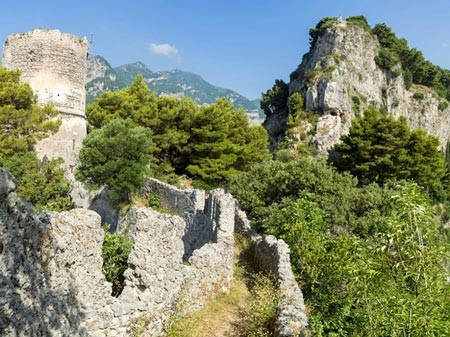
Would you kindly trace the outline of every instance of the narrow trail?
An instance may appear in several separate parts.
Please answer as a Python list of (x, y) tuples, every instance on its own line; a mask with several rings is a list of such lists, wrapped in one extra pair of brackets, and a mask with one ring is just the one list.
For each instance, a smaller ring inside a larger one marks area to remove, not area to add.
[(242, 257), (242, 249), (235, 244), (234, 256), (235, 266), (235, 276), (233, 286), (229, 294), (217, 299), (217, 307), (215, 301), (210, 304), (209, 317), (199, 326), (198, 337), (234, 337), (242, 335), (240, 329), (240, 324), (239, 324), (248, 301), (249, 295), (249, 290), (246, 275), (249, 270)]
[(187, 319), (182, 321), (177, 324), (177, 328), (169, 333), (169, 337), (243, 337), (242, 328), (244, 313), (250, 297), (249, 283), (253, 270), (250, 262), (246, 256), (241, 244), (235, 244), (234, 253), (235, 269), (233, 285), (229, 293), (220, 295), (215, 299), (210, 301), (204, 308), (197, 312)]

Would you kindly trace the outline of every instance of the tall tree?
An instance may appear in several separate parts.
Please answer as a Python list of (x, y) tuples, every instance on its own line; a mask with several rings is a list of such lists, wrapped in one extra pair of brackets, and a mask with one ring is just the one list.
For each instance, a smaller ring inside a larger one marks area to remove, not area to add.
[(148, 129), (141, 127), (133, 127), (130, 120), (115, 119), (99, 129), (93, 131), (84, 139), (82, 148), (79, 155), (80, 165), (76, 172), (77, 179), (85, 182), (91, 187), (96, 188), (104, 184), (110, 187), (110, 194), (113, 201), (118, 202), (124, 200), (129, 200), (130, 193), (135, 191), (144, 184), (145, 175), (150, 156), (149, 155), (151, 148), (151, 133)]

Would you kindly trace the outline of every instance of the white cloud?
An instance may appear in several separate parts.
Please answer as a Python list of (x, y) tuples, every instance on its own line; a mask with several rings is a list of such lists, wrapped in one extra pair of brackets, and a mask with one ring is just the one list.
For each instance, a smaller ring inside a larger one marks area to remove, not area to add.
[(450, 45), (446, 42), (442, 42), (441, 45), (442, 48), (448, 48), (449, 46)]
[(149, 47), (149, 50), (154, 54), (166, 56), (173, 56), (178, 55), (179, 51), (176, 47), (169, 44), (163, 43), (165, 44), (157, 44), (151, 43)]

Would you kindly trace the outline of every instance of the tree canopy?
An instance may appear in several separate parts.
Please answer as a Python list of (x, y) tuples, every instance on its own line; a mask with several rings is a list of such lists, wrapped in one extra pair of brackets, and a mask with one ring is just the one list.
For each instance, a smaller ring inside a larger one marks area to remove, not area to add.
[(247, 169), (256, 162), (269, 158), (267, 147), (268, 136), (262, 127), (250, 127), (247, 117), (242, 109), (236, 109), (225, 99), (218, 99), (213, 105), (200, 107), (189, 98), (178, 99), (173, 97), (157, 97), (154, 93), (150, 92), (142, 76), (138, 76), (131, 86), (117, 92), (103, 94), (87, 107), (87, 117), (92, 126), (99, 128), (114, 118), (130, 119), (134, 125), (138, 125), (150, 129), (153, 134), (152, 138), (155, 146), (152, 151), (154, 171), (162, 170), (166, 174), (172, 172), (179, 174), (184, 174), (212, 183), (222, 182), (236, 172)]
[(422, 130), (411, 131), (403, 117), (397, 120), (389, 115), (382, 115), (376, 108), (371, 107), (365, 112), (364, 117), (354, 119), (349, 134), (342, 137), (342, 142), (334, 147), (335, 154), (333, 163), (340, 171), (348, 171), (357, 177), (362, 185), (372, 182), (383, 184), (392, 179), (408, 179), (413, 180), (430, 192), (433, 197), (441, 200), (444, 196), (443, 187), (441, 181), (445, 174), (444, 156), (438, 149), (439, 143), (437, 138), (427, 134)]
[(93, 188), (97, 188), (104, 184), (110, 187), (110, 194), (113, 201), (118, 202), (124, 200), (129, 200), (129, 194), (135, 191), (143, 185), (147, 167), (150, 158), (149, 154), (151, 150), (151, 133), (148, 129), (141, 127), (133, 127), (132, 122), (128, 120), (115, 119), (103, 126), (102, 128), (94, 130), (84, 139), (82, 148), (79, 155), (80, 165), (76, 172), (77, 179), (85, 182)]
[(42, 107), (38, 107), (36, 97), (29, 85), (20, 82), (20, 71), (16, 70), (12, 71), (0, 67), (0, 156), (10, 156), (16, 153), (21, 152), (31, 151), (36, 141), (46, 137), (50, 134), (57, 131), (61, 122), (55, 118), (58, 113), (49, 105)]
[(260, 105), (266, 115), (269, 116), (277, 111), (287, 107), (287, 102), (289, 95), (289, 90), (288, 85), (282, 80), (277, 79), (274, 84), (272, 88), (267, 90), (266, 92), (262, 94), (262, 99)]

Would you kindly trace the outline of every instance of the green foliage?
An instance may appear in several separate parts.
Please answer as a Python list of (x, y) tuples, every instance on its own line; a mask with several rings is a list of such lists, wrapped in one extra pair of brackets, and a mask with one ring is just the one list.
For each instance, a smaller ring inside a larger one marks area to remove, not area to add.
[(336, 65), (339, 65), (340, 63), (340, 57), (339, 53), (334, 52), (332, 55), (334, 61)]
[(376, 57), (375, 55), (375, 61), (376, 63), (380, 68), (389, 70), (398, 63), (398, 59), (396, 55), (390, 50), (386, 48), (380, 48), (379, 52), (378, 53)]
[(197, 114), (193, 117), (191, 129), (191, 141), (187, 147), (190, 163), (186, 168), (187, 172), (206, 181), (223, 181), (229, 178), (238, 171), (244, 171), (250, 168), (252, 164), (266, 159), (270, 156), (265, 148), (267, 141), (267, 133), (261, 128), (255, 128), (249, 127), (247, 116), (242, 110), (235, 110), (227, 100), (222, 99), (208, 107), (202, 107)]
[(389, 191), (373, 184), (358, 189), (357, 181), (348, 174), (340, 174), (332, 167), (323, 162), (317, 162), (308, 157), (295, 160), (291, 158), (284, 162), (278, 161), (268, 161), (254, 167), (249, 171), (231, 179), (228, 189), (239, 201), (241, 206), (247, 213), (255, 229), (261, 232), (267, 226), (265, 222), (270, 221), (270, 217), (276, 210), (288, 205), (292, 201), (309, 194), (314, 194), (314, 200), (324, 212), (324, 220), (330, 228), (341, 228), (357, 233), (363, 237), (379, 230), (383, 227), (383, 223), (378, 221), (380, 214), (384, 214), (389, 207), (386, 201), (389, 197)]
[(336, 68), (335, 66), (329, 66), (324, 69), (318, 68), (311, 69), (306, 72), (305, 75), (305, 85), (309, 87), (310, 86), (314, 84), (318, 79), (328, 78), (330, 77), (332, 73)]
[(444, 111), (446, 110), (448, 106), (448, 102), (446, 101), (441, 101), (443, 102), (439, 102), (438, 106), (438, 110), (440, 111)]
[[(445, 262), (448, 257), (448, 242), (444, 242), (434, 218), (433, 209), (427, 197), (423, 195), (417, 185), (404, 182), (396, 186), (394, 190), (383, 190), (374, 185), (365, 187), (347, 186), (346, 195), (353, 194), (347, 207), (345, 202), (338, 205), (338, 209), (350, 209), (343, 224), (336, 226), (336, 222), (329, 219), (330, 210), (323, 207), (333, 199), (324, 199), (327, 193), (323, 189), (327, 183), (331, 186), (338, 176), (329, 177), (322, 168), (313, 173), (303, 170), (305, 177), (299, 172), (295, 178), (290, 179), (287, 172), (293, 173), (294, 162), (284, 163), (271, 163), (276, 167), (272, 172), (283, 176), (286, 185), (280, 186), (280, 180), (272, 175), (265, 175), (265, 182), (260, 174), (255, 177), (256, 169), (243, 179), (249, 188), (235, 188), (241, 205), (250, 213), (254, 221), (263, 224), (264, 233), (270, 233), (285, 240), (290, 247), (292, 264), (302, 288), (309, 311), (310, 330), (314, 336), (437, 336), (448, 334), (448, 299), (450, 288), (446, 280)], [(312, 180), (314, 188), (301, 188), (297, 194), (298, 186), (289, 188), (297, 179)], [(269, 210), (266, 214), (254, 212), (255, 202)], [(336, 201), (342, 201), (341, 193), (332, 193), (327, 198), (334, 196)], [(363, 222), (371, 227), (372, 231), (361, 231)], [(320, 187), (319, 178), (325, 180), (324, 186)], [(263, 185), (271, 186), (264, 190)]]
[(412, 83), (424, 85), (433, 89), (441, 96), (447, 99), (450, 99), (450, 71), (446, 70), (434, 65), (425, 59), (422, 53), (415, 48), (409, 49), (407, 41), (397, 37), (387, 25), (383, 24), (377, 24), (371, 31), (376, 35), (381, 46), (380, 52), (375, 60), (381, 68), (390, 69), (396, 62), (401, 62), (405, 84), (408, 89)]
[(153, 208), (155, 209), (159, 209), (161, 206), (161, 199), (159, 194), (155, 193), (151, 193), (148, 198), (148, 206)]
[(370, 33), (371, 33), (371, 27), (368, 23), (367, 19), (363, 16), (350, 16), (346, 18), (347, 23), (349, 24), (358, 26), (362, 28), (366, 31)]
[(141, 127), (133, 127), (131, 121), (127, 120), (116, 119), (105, 125), (101, 128), (93, 131), (84, 139), (82, 148), (79, 155), (80, 165), (76, 172), (77, 179), (86, 182), (90, 187), (97, 188), (104, 184), (110, 187), (110, 194), (113, 201), (118, 202), (122, 200), (129, 200), (130, 193), (136, 191), (144, 182), (145, 174), (149, 160), (149, 156), (151, 144), (151, 134), (148, 129)]
[(358, 118), (353, 121), (350, 130), (350, 134), (341, 138), (342, 142), (334, 147), (338, 155), (333, 164), (341, 171), (349, 171), (358, 178), (361, 184), (367, 184), (371, 182), (383, 184), (392, 179), (412, 179), (424, 188), (436, 199), (443, 200), (443, 187), (440, 181), (445, 172), (443, 155), (438, 149), (439, 142), (436, 137), (430, 136), (421, 130), (411, 131), (404, 118), (396, 120), (391, 116), (381, 115), (379, 111), (372, 107), (365, 112), (364, 118)]
[(299, 72), (297, 68), (295, 71), (294, 69), (293, 73), (292, 71), (289, 77), (290, 79), (290, 81), (294, 81), (295, 80), (299, 77)]
[(424, 94), (422, 93), (414, 93), (412, 97), (413, 99), (418, 100), (423, 100), (424, 98)]
[(34, 152), (16, 153), (8, 158), (0, 158), (0, 165), (10, 171), (16, 178), (18, 182), (18, 187), (17, 192), (23, 199), (32, 203), (36, 211), (61, 211), (68, 210), (74, 207), (70, 197), (71, 185), (68, 180), (64, 177), (64, 169), (60, 167), (62, 159), (41, 163)]
[(249, 302), (244, 310), (242, 326), (244, 331), (242, 331), (243, 335), (247, 337), (268, 337), (275, 336), (276, 315), (280, 299), (280, 298), (275, 281), (271, 277), (261, 273), (254, 275), (252, 281), (252, 287), (250, 291), (250, 297)]
[(262, 99), (260, 104), (261, 108), (268, 117), (273, 113), (282, 109), (286, 108), (287, 101), (289, 94), (288, 85), (282, 80), (277, 79), (273, 87), (262, 94)]
[(36, 97), (28, 84), (20, 83), (20, 72), (8, 70), (0, 67), (0, 156), (11, 156), (19, 152), (31, 151), (36, 141), (46, 137), (51, 133), (57, 131), (61, 122), (53, 119), (58, 113), (50, 106), (38, 107), (36, 103)]
[(128, 267), (128, 257), (133, 247), (133, 243), (129, 238), (127, 233), (123, 234), (119, 233), (109, 233), (109, 225), (105, 225), (103, 228), (105, 232), (104, 243), (103, 241), (102, 252), (103, 264), (102, 271), (105, 276), (106, 280), (112, 283), (112, 295), (118, 298), (124, 287), (124, 278), (123, 274)]
[(184, 99), (180, 100), (172, 97), (158, 97), (149, 91), (142, 77), (137, 77), (130, 87), (117, 92), (104, 94), (87, 107), (87, 118), (93, 126), (100, 127), (114, 118), (129, 118), (135, 124), (152, 130), (154, 146), (150, 151), (154, 160), (151, 164), (154, 175), (160, 175), (187, 174), (194, 178), (204, 180), (208, 184), (214, 185), (221, 182), (236, 172), (246, 169), (256, 162), (263, 160), (269, 156), (267, 149), (268, 135), (262, 127), (250, 127), (246, 114), (240, 109), (234, 109), (232, 104), (224, 99), (219, 99), (211, 105), (200, 107), (190, 99)]
[(358, 115), (359, 115), (360, 109), (360, 102), (361, 104), (359, 97), (357, 96), (352, 96), (353, 108), (354, 112)]

